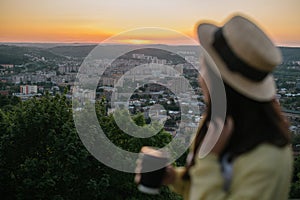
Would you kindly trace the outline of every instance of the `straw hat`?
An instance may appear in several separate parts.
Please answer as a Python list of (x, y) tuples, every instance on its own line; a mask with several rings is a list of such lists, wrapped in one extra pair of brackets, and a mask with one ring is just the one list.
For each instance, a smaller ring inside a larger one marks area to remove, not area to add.
[(271, 73), (277, 65), (281, 63), (282, 59), (280, 51), (271, 41), (263, 31), (247, 18), (240, 15), (235, 15), (228, 20), (221, 28), (211, 23), (200, 23), (197, 30), (199, 39), (201, 44), (213, 60), (221, 75), (224, 81), (238, 92), (247, 97), (257, 101), (269, 101), (275, 97), (276, 89), (274, 79)]

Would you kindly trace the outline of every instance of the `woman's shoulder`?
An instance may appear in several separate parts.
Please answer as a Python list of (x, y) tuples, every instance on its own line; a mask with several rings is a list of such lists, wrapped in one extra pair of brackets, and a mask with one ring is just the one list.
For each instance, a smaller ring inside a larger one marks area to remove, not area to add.
[(287, 165), (292, 165), (290, 164), (294, 161), (293, 160), (292, 150), (289, 144), (283, 147), (278, 147), (274, 145), (270, 144), (261, 144), (252, 150), (239, 156), (234, 162), (233, 166), (235, 167), (233, 168), (245, 168), (243, 169), (250, 168), (258, 168), (264, 169), (262, 168), (273, 169), (278, 169)]

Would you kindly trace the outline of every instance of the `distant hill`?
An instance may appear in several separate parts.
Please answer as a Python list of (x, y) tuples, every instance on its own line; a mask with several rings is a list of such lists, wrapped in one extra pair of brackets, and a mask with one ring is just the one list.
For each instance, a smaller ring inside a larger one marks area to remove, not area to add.
[[(174, 51), (172, 52), (184, 51), (188, 51), (192, 50), (197, 52), (198, 51), (199, 53), (199, 47), (197, 46), (177, 46), (157, 45), (159, 44), (151, 45), (127, 45), (104, 44), (100, 45), (94, 45), (72, 46), (59, 46), (47, 49), (51, 52), (60, 55), (72, 57), (76, 57), (83, 58), (87, 56), (93, 49), (95, 54), (98, 58), (107, 58), (109, 59), (118, 57), (118, 56), (123, 54), (124, 52), (128, 52), (136, 49), (145, 48), (151, 48), (169, 50), (167, 49)], [(155, 54), (152, 50), (152, 55)], [(159, 55), (156, 56), (159, 57)]]
[(131, 58), (132, 60), (132, 55), (135, 54), (141, 54), (148, 55), (153, 57), (157, 57), (159, 59), (164, 59), (170, 61), (170, 60), (173, 61), (174, 64), (186, 63), (185, 59), (177, 55), (178, 54), (170, 53), (169, 51), (161, 50), (163, 49), (151, 48), (142, 48), (144, 49), (139, 49), (131, 51), (121, 56), (120, 58), (125, 58), (129, 59)]
[(77, 57), (82, 58), (87, 56), (91, 51), (93, 49), (97, 46), (95, 45), (85, 45), (83, 46), (58, 46), (50, 48), (48, 48), (49, 51), (55, 54), (60, 55), (71, 57)]
[(54, 59), (61, 60), (65, 59), (63, 56), (55, 54), (46, 49), (34, 47), (26, 47), (14, 46), (4, 45), (0, 45), (0, 63), (5, 64), (23, 64), (29, 61), (29, 55), (41, 58), (42, 56), (46, 59)]
[[(95, 49), (96, 54), (97, 58), (115, 58), (121, 55), (125, 52), (129, 52), (138, 48), (151, 49), (151, 48), (169, 50), (173, 52), (184, 52), (188, 52), (192, 51), (195, 52), (195, 56), (199, 55), (200, 50), (199, 46), (186, 46), (182, 45), (178, 46), (172, 46), (155, 44), (151, 45), (117, 45), (113, 44), (101, 45), (97, 46), (94, 44), (89, 45), (87, 44), (54, 44), (28, 43), (18, 43), (16, 44), (5, 44), (0, 45), (0, 63), (5, 64), (20, 64), (28, 62), (28, 57), (26, 57), (26, 53), (27, 54), (39, 57), (43, 57), (46, 59), (50, 59), (63, 60), (67, 57), (75, 57), (80, 59), (84, 59), (91, 51)], [(284, 62), (295, 61), (300, 61), (300, 47), (280, 47), (283, 56)], [(156, 55), (160, 51), (157, 52), (151, 51), (151, 55)], [(146, 54), (148, 50), (143, 51), (139, 51)], [(158, 54), (157, 57), (162, 58)]]
[(284, 62), (293, 61), (300, 61), (300, 47), (280, 47), (283, 57)]
[[(58, 55), (74, 57), (85, 58), (90, 52), (96, 48), (96, 55), (100, 58), (115, 58), (120, 55), (124, 52), (128, 52), (134, 50), (138, 48), (151, 48), (169, 50), (173, 52), (184, 52), (193, 51), (197, 54), (195, 56), (199, 55), (200, 51), (199, 46), (189, 46), (187, 45), (171, 46), (155, 44), (153, 45), (98, 45), (100, 46), (94, 45), (72, 46), (60, 46), (49, 48), (47, 49), (51, 52)], [(291, 61), (300, 60), (300, 47), (279, 47), (282, 53), (285, 62)], [(152, 55), (155, 54), (152, 50)]]
[(92, 45), (96, 45), (98, 44), (86, 43), (10, 43), (0, 42), (0, 45), (16, 46), (21, 47), (29, 47), (46, 48), (51, 48), (61, 46), (79, 46)]

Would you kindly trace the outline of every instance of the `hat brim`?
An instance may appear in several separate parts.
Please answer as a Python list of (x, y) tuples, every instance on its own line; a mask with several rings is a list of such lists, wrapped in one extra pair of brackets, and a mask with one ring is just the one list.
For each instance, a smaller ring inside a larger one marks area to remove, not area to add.
[(224, 62), (215, 50), (212, 44), (214, 40), (214, 34), (219, 27), (213, 24), (207, 23), (203, 23), (198, 25), (197, 32), (200, 43), (207, 52), (214, 62), (211, 63), (217, 65), (211, 68), (214, 70), (218, 69), (224, 82), (226, 83), (238, 92), (247, 97), (254, 100), (259, 101), (269, 101), (275, 98), (276, 90), (275, 82), (273, 76), (270, 74), (261, 81), (259, 82), (251, 81), (251, 80), (236, 72), (229, 70)]

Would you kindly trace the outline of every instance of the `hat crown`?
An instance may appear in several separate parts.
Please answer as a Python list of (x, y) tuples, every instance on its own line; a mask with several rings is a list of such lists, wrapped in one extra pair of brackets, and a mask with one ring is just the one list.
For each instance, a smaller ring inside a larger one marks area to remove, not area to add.
[(271, 72), (274, 68), (282, 62), (282, 58), (279, 49), (275, 47), (275, 46), (265, 33), (253, 23), (247, 19), (241, 16), (234, 16), (222, 28), (224, 36), (229, 46), (234, 53), (242, 60), (249, 65), (261, 71)]

